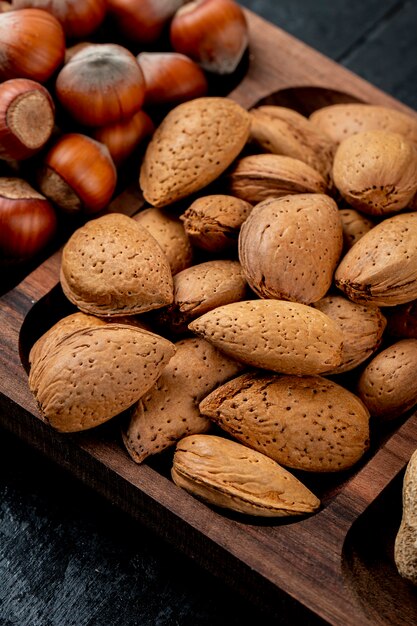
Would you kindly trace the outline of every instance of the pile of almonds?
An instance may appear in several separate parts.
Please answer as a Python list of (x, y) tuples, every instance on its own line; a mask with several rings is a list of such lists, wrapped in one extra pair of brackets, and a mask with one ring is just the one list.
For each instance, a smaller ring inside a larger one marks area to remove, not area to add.
[(142, 152), (161, 116), (173, 106), (215, 90), (220, 75), (231, 75), (239, 67), (248, 45), (248, 29), (244, 12), (234, 0), (11, 0), (0, 5), (0, 261), (15, 264), (31, 259), (60, 233), (65, 237), (84, 221), (106, 209), (111, 199), (126, 185), (132, 171), (138, 170)]
[(61, 271), (62, 290), (79, 311), (58, 322), (32, 347), (29, 383), (45, 419), (62, 433), (93, 428), (128, 409), (123, 422), (123, 440), (130, 457), (137, 463), (176, 444), (171, 477), (177, 484), (211, 504), (255, 515), (280, 516), (313, 513), (321, 503), (298, 477), (306, 473), (339, 472), (353, 467), (370, 447), (370, 416), (374, 429), (408, 411), (417, 401), (417, 316), (417, 212), (417, 118), (373, 105), (335, 105), (318, 110), (308, 119), (291, 110), (277, 106), (259, 107), (249, 112), (227, 98), (203, 97), (181, 104), (168, 113), (152, 137), (140, 168), (140, 187), (150, 207), (131, 218), (117, 213), (93, 219), (75, 232), (64, 247)]

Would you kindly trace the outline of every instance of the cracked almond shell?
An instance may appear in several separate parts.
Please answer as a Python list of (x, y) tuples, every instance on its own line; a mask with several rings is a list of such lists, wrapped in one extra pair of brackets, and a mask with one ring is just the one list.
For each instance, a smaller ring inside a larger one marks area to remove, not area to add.
[(77, 330), (60, 341), (45, 359), (36, 362), (30, 371), (29, 378), (29, 385), (38, 403), (40, 411), (52, 427), (61, 432), (73, 432), (92, 428), (110, 419), (130, 407), (152, 386), (175, 351), (173, 344), (162, 337), (136, 327), (120, 324), (107, 324)]
[(147, 201), (157, 207), (168, 205), (200, 190), (217, 178), (234, 160), (242, 150), (249, 136), (250, 124), (250, 117), (247, 111), (230, 99), (218, 97), (206, 97), (192, 100), (182, 104), (171, 110), (156, 130), (147, 148), (140, 172), (140, 186)]
[(329, 196), (322, 194), (301, 194), (275, 199), (269, 199), (255, 206), (248, 218), (242, 226), (239, 237), (239, 258), (247, 280), (251, 288), (262, 298), (272, 298), (289, 300), (309, 304), (322, 298), (331, 286), (334, 272), (342, 250), (342, 225), (337, 205)]
[(368, 302), (378, 306), (393, 306), (407, 303), (417, 298), (417, 212), (401, 214), (385, 219), (362, 237), (347, 253), (342, 259), (335, 273), (336, 286), (346, 293), (348, 297), (354, 301), (364, 303)]
[(320, 311), (302, 304), (276, 300), (254, 300), (233, 303), (219, 307), (194, 320), (189, 326), (190, 330), (201, 336), (227, 355), (248, 365), (284, 373), (301, 375), (322, 373), (339, 365), (342, 359), (342, 331), (337, 323)]
[(221, 353), (205, 340), (200, 338), (188, 338), (175, 343), (176, 352), (164, 369), (155, 384), (144, 394), (135, 407), (126, 430), (123, 434), (123, 440), (129, 454), (135, 462), (142, 463), (148, 456), (158, 453), (167, 448), (186, 435), (206, 432), (211, 427), (211, 422), (199, 412), (198, 405), (202, 398), (214, 389), (242, 371), (243, 365)]
[(319, 472), (331, 472), (344, 470), (355, 464), (369, 447), (369, 413), (362, 401), (349, 391), (331, 381), (319, 376), (283, 376), (271, 374), (250, 373), (244, 374), (221, 386), (206, 397), (200, 404), (200, 412), (211, 419), (234, 438), (268, 456), (284, 466), (300, 470)]
[(121, 214), (110, 214), (90, 221), (73, 233), (63, 249), (61, 272), (61, 286), (68, 299), (82, 311), (100, 316), (120, 316), (137, 314), (167, 305), (172, 301), (173, 295), (172, 275), (167, 258), (154, 238), (147, 231), (131, 218)]
[(417, 191), (417, 151), (414, 145), (398, 134), (380, 130), (374, 130), (357, 134), (345, 139), (339, 146), (336, 152), (333, 165), (333, 181), (343, 198), (353, 207), (364, 213), (372, 215), (385, 215), (393, 213), (407, 207)]
[(211, 435), (194, 435), (182, 439), (177, 445), (171, 474), (175, 483), (197, 497), (210, 504), (250, 515), (268, 517), (280, 517), (313, 513), (320, 505), (319, 499), (293, 475), (266, 456), (235, 442)]

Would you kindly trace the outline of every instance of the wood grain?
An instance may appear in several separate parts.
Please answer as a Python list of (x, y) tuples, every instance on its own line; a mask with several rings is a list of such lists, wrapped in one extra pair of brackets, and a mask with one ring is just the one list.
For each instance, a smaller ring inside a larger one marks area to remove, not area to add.
[[(160, 534), (255, 601), (272, 605), (278, 597), (292, 598), (299, 608), (322, 618), (334, 625), (353, 626), (375, 624), (375, 607), (369, 609), (356, 581), (366, 586), (371, 579), (377, 597), (378, 583), (366, 559), (366, 547), (357, 540), (359, 523), (400, 474), (417, 444), (417, 421), (415, 416), (394, 425), (384, 438), (376, 440), (370, 453), (357, 468), (340, 476), (311, 479), (311, 486), (323, 499), (323, 509), (314, 516), (291, 522), (257, 522), (211, 509), (175, 486), (169, 478), (169, 465), (157, 459), (139, 466), (131, 461), (121, 444), (116, 420), (114, 424), (81, 435), (59, 435), (42, 422), (27, 384), (27, 354), (31, 344), (53, 318), (57, 319), (65, 313), (64, 299), (58, 285), (60, 254), (59, 250), (14, 289), (2, 297), (0, 307), (0, 331), (3, 337), (3, 348), (0, 358), (0, 418), (4, 426), (63, 466), (127, 512)], [(230, 96), (249, 108), (263, 98), (309, 99), (309, 106), (339, 98), (362, 100), (408, 110), (405, 106), (253, 14), (248, 13), (251, 36), (251, 52), (248, 74)], [(383, 608), (380, 624), (415, 622), (416, 604), (390, 606), (383, 594), (379, 602)], [(142, 203), (134, 185), (112, 205), (112, 210), (133, 213)], [(395, 585), (396, 579), (388, 560), (388, 570)]]

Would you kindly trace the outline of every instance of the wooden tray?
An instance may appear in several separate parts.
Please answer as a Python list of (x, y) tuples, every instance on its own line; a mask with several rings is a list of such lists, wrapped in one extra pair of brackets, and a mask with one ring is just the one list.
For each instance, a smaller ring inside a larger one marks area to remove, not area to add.
[[(417, 445), (417, 421), (414, 416), (396, 423), (383, 437), (374, 438), (370, 455), (353, 471), (343, 476), (315, 478), (314, 489), (323, 501), (322, 511), (299, 521), (257, 522), (228, 514), (219, 514), (172, 484), (164, 457), (139, 466), (132, 462), (121, 444), (118, 432), (111, 422), (95, 431), (74, 435), (59, 435), (41, 420), (27, 384), (26, 364), (28, 351), (34, 340), (54, 321), (65, 314), (65, 301), (58, 286), (60, 255), (58, 251), (0, 300), (0, 326), (2, 337), (0, 361), (0, 423), (76, 475), (82, 480), (243, 593), (249, 599), (278, 615), (282, 624), (285, 612), (289, 624), (308, 614), (314, 622), (325, 620), (333, 625), (417, 624), (417, 602), (414, 589), (397, 574), (393, 560), (393, 544), (401, 513), (401, 472)], [(248, 108), (263, 99), (288, 105), (306, 112), (330, 102), (359, 100), (387, 105), (405, 111), (410, 109), (252, 13), (247, 12), (251, 30), (249, 70), (241, 83), (230, 96)], [(113, 205), (114, 210), (133, 211), (141, 204), (137, 193), (126, 192)]]

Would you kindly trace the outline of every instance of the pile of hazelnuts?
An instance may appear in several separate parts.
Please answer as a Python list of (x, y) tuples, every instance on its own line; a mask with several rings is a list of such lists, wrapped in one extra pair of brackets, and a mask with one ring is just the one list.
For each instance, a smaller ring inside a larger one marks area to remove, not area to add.
[(0, 262), (20, 262), (32, 258), (47, 246), (55, 236), (60, 215), (82, 215), (84, 220), (104, 210), (114, 195), (119, 177), (126, 162), (151, 137), (156, 122), (153, 111), (208, 94), (208, 75), (231, 75), (241, 62), (248, 43), (247, 21), (240, 6), (232, 0), (12, 0), (0, 4)]

